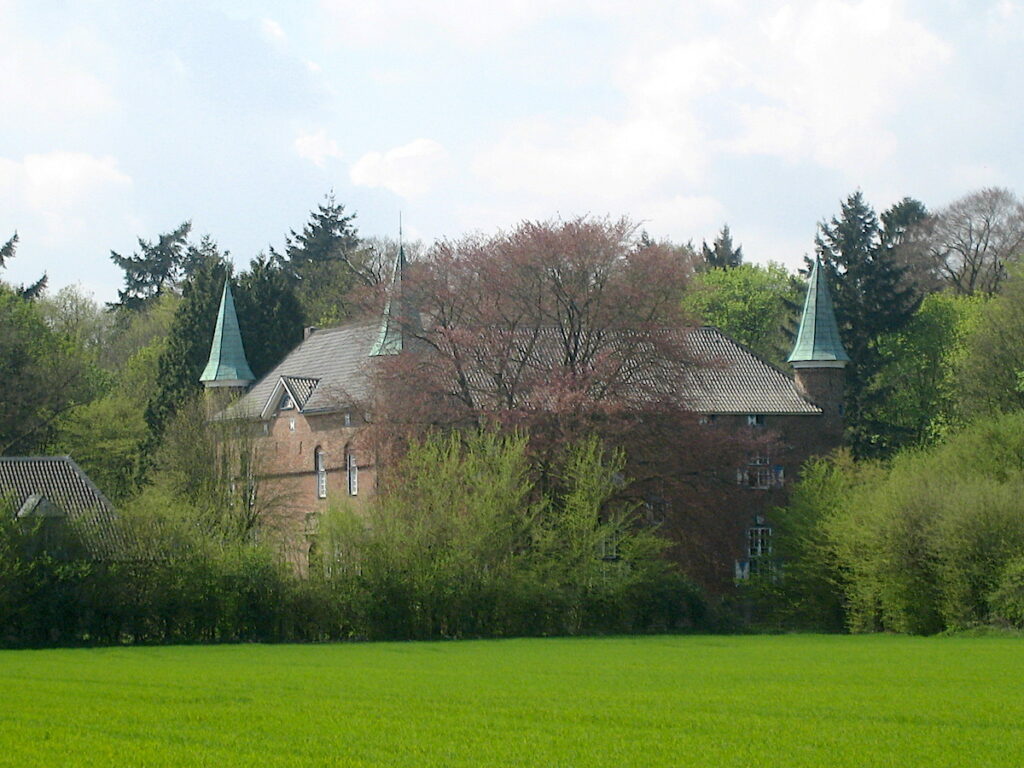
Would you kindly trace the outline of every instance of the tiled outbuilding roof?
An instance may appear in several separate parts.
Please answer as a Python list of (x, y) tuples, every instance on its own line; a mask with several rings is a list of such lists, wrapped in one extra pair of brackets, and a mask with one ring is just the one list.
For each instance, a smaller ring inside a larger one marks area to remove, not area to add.
[(84, 530), (88, 539), (87, 543), (96, 551), (105, 552), (113, 545), (121, 542), (121, 535), (114, 523), (114, 510), (111, 503), (69, 456), (52, 457), (0, 457), (0, 497), (9, 498), (13, 501), (16, 516), (24, 518), (66, 516), (70, 520), (86, 524)]

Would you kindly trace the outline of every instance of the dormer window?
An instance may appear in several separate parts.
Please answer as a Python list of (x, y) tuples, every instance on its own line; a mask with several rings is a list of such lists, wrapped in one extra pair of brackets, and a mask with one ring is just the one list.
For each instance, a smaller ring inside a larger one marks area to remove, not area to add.
[(291, 410), (295, 408), (294, 402), (290, 394), (286, 391), (282, 396), (278, 408), (280, 410)]

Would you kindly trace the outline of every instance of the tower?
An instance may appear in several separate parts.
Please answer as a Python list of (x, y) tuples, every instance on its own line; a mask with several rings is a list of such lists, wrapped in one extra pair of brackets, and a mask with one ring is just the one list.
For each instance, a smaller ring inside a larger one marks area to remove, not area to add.
[(407, 262), (404, 251), (404, 246), (400, 244), (390, 288), (378, 336), (370, 352), (370, 356), (382, 356), (399, 354), (407, 347), (406, 330), (417, 330), (420, 326), (420, 317), (405, 285), (405, 276)]
[(218, 391), (230, 396), (244, 391), (255, 379), (246, 359), (233, 299), (228, 279), (226, 279), (223, 290), (209, 358), (206, 366), (199, 379), (210, 392)]
[(796, 386), (803, 395), (822, 408), (826, 429), (841, 436), (844, 410), (845, 367), (850, 360), (842, 344), (831, 297), (820, 261), (816, 256), (809, 279), (807, 293), (795, 346), (788, 359), (793, 367)]

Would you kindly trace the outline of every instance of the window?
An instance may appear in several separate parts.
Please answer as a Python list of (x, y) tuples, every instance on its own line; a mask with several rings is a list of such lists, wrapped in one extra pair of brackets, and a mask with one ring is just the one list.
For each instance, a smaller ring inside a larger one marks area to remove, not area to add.
[(714, 425), (717, 419), (717, 414), (707, 414), (703, 415), (699, 418), (699, 424), (704, 425)]
[(772, 529), (768, 526), (762, 525), (752, 526), (747, 530), (748, 538), (748, 556), (752, 559), (763, 557), (770, 556), (772, 551), (771, 542)]
[(757, 427), (763, 427), (765, 424), (765, 416), (762, 414), (751, 414), (747, 416), (747, 422), (748, 426)]
[(344, 427), (350, 427), (352, 423), (351, 416), (351, 412), (344, 412)]
[(314, 463), (316, 478), (318, 498), (322, 499), (327, 497), (327, 474), (325, 456), (324, 452), (321, 447), (316, 447), (314, 454)]
[(350, 451), (347, 455), (347, 470), (348, 492), (350, 496), (358, 496), (358, 474), (359, 470), (356, 455)]
[(754, 455), (749, 458), (747, 465), (737, 470), (737, 481), (739, 485), (755, 489), (766, 489), (781, 488), (784, 484), (784, 468), (780, 465), (771, 465), (770, 458), (766, 455)]
[(294, 402), (289, 393), (285, 392), (282, 396), (278, 408), (280, 410), (289, 410), (294, 409)]
[(296, 428), (296, 422), (294, 418), (290, 418), (292, 419), (289, 419), (289, 431), (291, 432), (295, 432)]

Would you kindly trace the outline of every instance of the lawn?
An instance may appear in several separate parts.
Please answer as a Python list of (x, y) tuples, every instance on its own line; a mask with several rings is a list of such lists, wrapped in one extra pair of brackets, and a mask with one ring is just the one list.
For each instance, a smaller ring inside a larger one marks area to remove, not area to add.
[(911, 638), (888, 636), (663, 637), (286, 646), (163, 647), (0, 652), (0, 765), (25, 766), (681, 766), (957, 766), (1019, 766), (1024, 764), (1024, 641), (1008, 638)]

